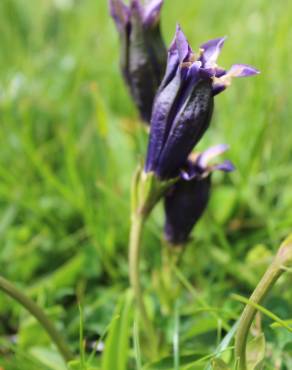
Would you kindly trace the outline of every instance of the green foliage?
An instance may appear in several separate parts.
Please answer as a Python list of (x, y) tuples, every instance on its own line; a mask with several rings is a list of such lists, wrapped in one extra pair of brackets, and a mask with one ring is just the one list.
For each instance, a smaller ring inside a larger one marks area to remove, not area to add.
[(223, 360), (219, 359), (214, 359), (212, 362), (212, 369), (215, 370), (230, 370), (230, 368), (228, 366)]
[(248, 343), (247, 350), (247, 366), (248, 370), (259, 370), (264, 369), (263, 364), (264, 364), (265, 354), (265, 338), (263, 334), (261, 334), (256, 337)]
[[(230, 298), (232, 292), (248, 297), (268, 264), (281, 239), (290, 232), (292, 217), (291, 137), (290, 130), (292, 111), (289, 78), (292, 74), (290, 50), (292, 4), (283, 0), (272, 2), (261, 0), (233, 1), (222, 5), (222, 1), (165, 1), (162, 20), (165, 39), (170, 43), (177, 21), (181, 24), (195, 50), (204, 41), (217, 36), (230, 35), (220, 59), (220, 65), (228, 67), (237, 61), (252, 64), (262, 71), (255, 79), (236, 80), (228, 91), (218, 97), (212, 126), (199, 148), (225, 141), (232, 146), (228, 156), (238, 168), (231, 176), (214, 175), (215, 186), (209, 210), (197, 227), (180, 263), (182, 275), (163, 266), (161, 235), (163, 220), (161, 208), (156, 209), (144, 236), (141, 270), (146, 303), (156, 328), (160, 344), (158, 358), (148, 358), (142, 329), (138, 320), (133, 344), (132, 330), (133, 320), (130, 299), (126, 292), (128, 285), (127, 249), (130, 211), (130, 181), (136, 166), (145, 155), (147, 135), (140, 123), (119, 73), (118, 60), (118, 38), (113, 23), (109, 18), (106, 0), (0, 0), (0, 208), (1, 274), (13, 281), (45, 310), (68, 340), (77, 357), (67, 368), (93, 370), (135, 369), (140, 360), (143, 369), (173, 369), (175, 362), (173, 353), (174, 313), (175, 302), (179, 296), (179, 369), (206, 369), (214, 357), (229, 364), (233, 362), (231, 343), (218, 352), (219, 345), (239, 316), (243, 304)], [(42, 370), (66, 368), (43, 330), (26, 312), (10, 299), (0, 293), (0, 366), (6, 370)], [(263, 316), (262, 330), (266, 336), (267, 357), (265, 363), (267, 370), (277, 367), (286, 370), (291, 368), (291, 334), (283, 326), (290, 326), (292, 294), (291, 289), (291, 273), (287, 271), (263, 305), (272, 315)], [(80, 317), (78, 301), (83, 308), (83, 361), (80, 355)], [(106, 345), (103, 353), (94, 350), (96, 342)], [(171, 278), (166, 284), (161, 284), (166, 270)], [(276, 319), (281, 327), (270, 326)]]
[(105, 343), (105, 350), (103, 354), (102, 363), (102, 370), (109, 370), (113, 369), (122, 370), (126, 370), (128, 361), (129, 339), (129, 334), (131, 325), (131, 309), (133, 301), (132, 296), (129, 292), (125, 297), (125, 301), (118, 307), (117, 312), (118, 318), (114, 320), (109, 331), (107, 339)]

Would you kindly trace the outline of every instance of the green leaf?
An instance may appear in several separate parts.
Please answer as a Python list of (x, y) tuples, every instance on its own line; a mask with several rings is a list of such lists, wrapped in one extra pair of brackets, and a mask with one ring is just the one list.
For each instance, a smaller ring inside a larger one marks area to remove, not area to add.
[(91, 370), (100, 370), (100, 368), (94, 367), (84, 367), (84, 366), (81, 362), (80, 360), (73, 360), (68, 363), (68, 369), (71, 370), (84, 370), (82, 369)]
[(55, 351), (40, 347), (33, 347), (30, 351), (31, 354), (41, 363), (45, 365), (49, 368), (53, 370), (67, 370), (67, 367), (59, 353)]
[(134, 322), (133, 329), (133, 335), (134, 349), (136, 364), (136, 370), (141, 370), (142, 368), (141, 350), (140, 346), (139, 333), (138, 323), (136, 319)]
[(77, 278), (80, 274), (86, 264), (86, 259), (84, 254), (78, 253), (70, 259), (60, 267), (50, 274), (46, 275), (44, 278), (40, 279), (28, 289), (29, 294), (31, 295), (39, 293), (41, 290), (51, 288), (58, 286), (58, 288), (72, 286), (73, 283)]
[(268, 317), (275, 321), (275, 322), (279, 324), (279, 326), (286, 328), (289, 332), (292, 332), (292, 330), (291, 326), (287, 325), (286, 321), (285, 321), (281, 319), (276, 315), (275, 314), (264, 307), (246, 298), (236, 294), (232, 294), (231, 297), (236, 300), (243, 303), (248, 304), (255, 308), (259, 311), (266, 315)]
[[(217, 222), (220, 224), (226, 223), (231, 216), (236, 204), (237, 196), (236, 192), (233, 187), (229, 186), (221, 186), (214, 192), (213, 192), (210, 204), (210, 207), (212, 214)], [(224, 204), (224, 207), (218, 207), (218, 204)]]
[(179, 370), (180, 368), (180, 347), (179, 338), (180, 324), (180, 320), (178, 304), (176, 304), (175, 310), (174, 325), (173, 342), (174, 362), (174, 370)]
[[(174, 356), (168, 356), (163, 358), (158, 361), (145, 365), (144, 370), (166, 370), (173, 369), (174, 360)], [(194, 363), (200, 360), (205, 357), (205, 354), (199, 353), (195, 353), (187, 355), (181, 356), (180, 357), (180, 363), (181, 369), (185, 368), (182, 366), (191, 364), (189, 363)]]
[[(240, 320), (237, 320), (230, 330), (225, 336), (219, 344), (216, 349), (214, 355), (217, 357), (223, 352), (227, 350), (229, 345), (233, 338), (235, 334), (238, 327), (239, 321)], [(207, 370), (211, 370), (213, 364), (211, 360), (211, 364), (207, 364), (209, 365), (204, 369)]]
[(212, 362), (212, 370), (230, 370), (230, 366), (229, 368), (228, 366), (223, 360), (219, 359), (213, 359)]
[(184, 340), (195, 337), (199, 335), (213, 331), (217, 330), (218, 325), (218, 321), (216, 318), (212, 317), (204, 317), (200, 316), (191, 327), (183, 336)]
[[(20, 323), (19, 331), (18, 336), (18, 346), (24, 350), (28, 350), (31, 347), (35, 347), (35, 338), (38, 338), (38, 347), (44, 347), (50, 344), (51, 340), (47, 333), (36, 319), (36, 318), (28, 313), (25, 313)], [(59, 306), (54, 306), (45, 310), (46, 315), (53, 321), (62, 314), (62, 308)]]
[(80, 370), (81, 366), (81, 364), (80, 360), (72, 360), (74, 361), (70, 361), (68, 364), (68, 368), (71, 370)]
[[(128, 357), (129, 347), (129, 337), (131, 322), (132, 294), (128, 291), (119, 304), (117, 308), (116, 313), (114, 316), (114, 321), (110, 328), (105, 344), (105, 350), (103, 354), (102, 361), (102, 370), (127, 370)], [(120, 316), (116, 319), (116, 315)]]
[(265, 348), (266, 346), (264, 334), (261, 334), (249, 342), (247, 346), (247, 369), (250, 370), (259, 370), (263, 369), (263, 364), (265, 356)]
[(282, 323), (286, 323), (284, 324), (287, 325), (287, 326), (292, 328), (292, 319), (287, 319), (289, 320), (281, 320), (281, 323), (278, 323), (280, 322), (275, 322), (270, 325), (270, 327), (274, 329), (283, 327), (283, 324)]

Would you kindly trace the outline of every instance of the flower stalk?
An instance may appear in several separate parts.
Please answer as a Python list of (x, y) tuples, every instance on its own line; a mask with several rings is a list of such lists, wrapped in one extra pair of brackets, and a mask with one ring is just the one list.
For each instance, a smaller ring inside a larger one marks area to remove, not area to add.
[(140, 281), (139, 266), (142, 234), (144, 226), (146, 219), (143, 215), (139, 214), (135, 214), (132, 218), (131, 223), (131, 228), (129, 248), (129, 276), (130, 284), (133, 290), (139, 312), (145, 329), (150, 333), (151, 337), (154, 337), (154, 329), (152, 328), (152, 324), (150, 320), (144, 303), (142, 290)]
[[(256, 304), (261, 304), (262, 301), (270, 291), (276, 282), (285, 270), (285, 268), (292, 264), (292, 235), (290, 235), (283, 243), (280, 247), (276, 256), (258, 284), (251, 296), (249, 300), (250, 301)], [(235, 355), (239, 366), (239, 370), (247, 370), (246, 355), (246, 349), (249, 330), (255, 317), (257, 310), (254, 306), (247, 304), (244, 309), (240, 319), (238, 328), (235, 339)]]
[(140, 259), (141, 243), (144, 226), (151, 212), (160, 199), (172, 184), (178, 180), (160, 181), (153, 172), (146, 173), (139, 167), (134, 176), (132, 187), (132, 202), (131, 225), (129, 248), (129, 276), (130, 284), (133, 290), (136, 302), (144, 328), (147, 332), (148, 337), (153, 353), (156, 354), (157, 350), (157, 337), (151, 321), (149, 318), (144, 302), (142, 289), (140, 280), (139, 265)]
[(0, 276), (0, 289), (9, 296), (13, 299), (19, 303), (28, 311), (32, 314), (44, 329), (47, 333), (58, 349), (63, 358), (67, 362), (73, 359), (73, 355), (67, 345), (63, 337), (57, 330), (52, 322), (45, 313), (38, 305), (4, 277)]

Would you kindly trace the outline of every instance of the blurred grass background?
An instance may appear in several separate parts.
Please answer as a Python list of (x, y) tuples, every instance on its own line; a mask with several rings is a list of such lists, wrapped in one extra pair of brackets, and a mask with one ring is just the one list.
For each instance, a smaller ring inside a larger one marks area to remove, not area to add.
[[(106, 0), (1, 0), (0, 5), (0, 234), (1, 243), (0, 266), (2, 274), (19, 285), (44, 308), (66, 334), (76, 352), (79, 344), (79, 313), (77, 301), (84, 307), (84, 334), (88, 341), (96, 340), (104, 331), (113, 317), (118, 299), (128, 287), (127, 270), (127, 246), (129, 226), (129, 186), (136, 163), (144, 157), (147, 139), (119, 73), (119, 45), (115, 27), (109, 16)], [(289, 233), (292, 220), (292, 151), (290, 89), (292, 70), (290, 47), (292, 43), (292, 4), (284, 0), (269, 2), (264, 0), (232, 1), (190, 1), (166, 0), (162, 16), (163, 34), (168, 45), (173, 37), (176, 22), (180, 23), (195, 51), (205, 40), (225, 35), (229, 36), (219, 61), (224, 68), (238, 62), (254, 65), (262, 72), (257, 78), (234, 81), (232, 87), (216, 99), (216, 108), (212, 126), (198, 147), (224, 142), (232, 146), (228, 155), (238, 169), (230, 176), (216, 175), (212, 200), (208, 211), (196, 229), (181, 265), (181, 270), (196, 290), (198, 297), (210, 306), (223, 309), (219, 316), (226, 321), (237, 318), (243, 306), (230, 298), (231, 291), (248, 295), (255, 286), (281, 240)], [(181, 329), (183, 350), (215, 348), (218, 323), (208, 312), (196, 312), (200, 305), (184, 286), (178, 285), (175, 291), (167, 289), (167, 272), (161, 266), (161, 231), (163, 223), (163, 211), (158, 207), (146, 231), (142, 267), (143, 281), (156, 324), (165, 337), (166, 348), (171, 345), (174, 300), (180, 299), (184, 321)], [(53, 368), (40, 348), (50, 348), (49, 340), (33, 319), (15, 303), (0, 293), (0, 364), (7, 369)], [(267, 307), (282, 318), (291, 318), (291, 274), (277, 286), (266, 303)], [(264, 323), (273, 350), (269, 354), (271, 365), (280, 353), (283, 363), (279, 369), (291, 369), (285, 349), (288, 339), (280, 330), (272, 330), (267, 319)], [(17, 332), (16, 355), (10, 355), (11, 341)]]

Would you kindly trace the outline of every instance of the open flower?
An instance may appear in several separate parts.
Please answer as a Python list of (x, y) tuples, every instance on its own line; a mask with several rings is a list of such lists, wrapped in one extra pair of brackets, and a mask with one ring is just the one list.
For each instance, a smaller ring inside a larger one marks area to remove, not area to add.
[(155, 95), (163, 77), (165, 71), (167, 55), (165, 46), (160, 31), (160, 12), (163, 4), (163, 0), (151, 0), (146, 6), (142, 5), (141, 0), (131, 0), (129, 7), (121, 0), (109, 0), (111, 14), (115, 22), (120, 35), (121, 47), (121, 67), (124, 78), (128, 86), (134, 101), (140, 113), (141, 118), (146, 122), (150, 122), (152, 107)]
[(255, 68), (241, 64), (235, 64), (228, 72), (217, 65), (217, 59), (226, 38), (218, 38), (203, 44), (197, 54), (193, 52), (185, 36), (178, 25), (174, 40), (169, 50), (166, 73), (156, 96), (151, 117), (151, 129), (145, 171), (155, 173), (160, 179), (167, 179), (178, 176), (180, 169), (185, 163), (189, 154), (201, 138), (209, 126), (213, 110), (213, 97), (230, 85), (232, 77), (241, 77), (254, 75), (258, 73)]
[(207, 206), (209, 200), (211, 187), (211, 176), (212, 172), (219, 170), (227, 172), (233, 171), (234, 167), (231, 162), (226, 160), (219, 164), (208, 164), (212, 159), (226, 151), (229, 147), (223, 144), (212, 147), (200, 154), (195, 153), (190, 155), (186, 165), (181, 171), (181, 179), (175, 184), (172, 187), (166, 195), (164, 201), (165, 212), (166, 218), (164, 231), (166, 240), (172, 245), (177, 246), (183, 245), (188, 241), (191, 231), (203, 213)]

